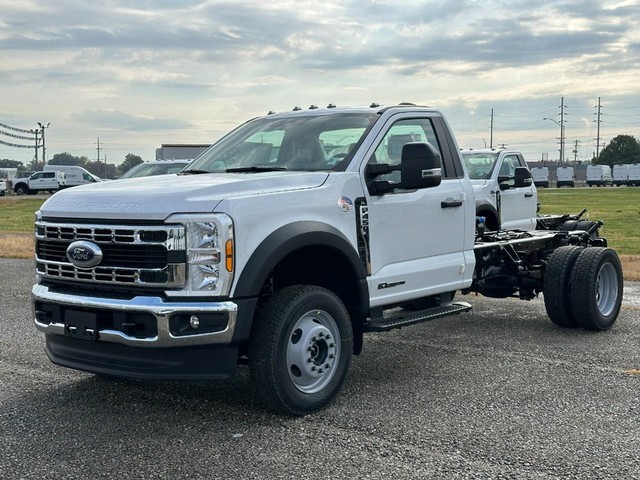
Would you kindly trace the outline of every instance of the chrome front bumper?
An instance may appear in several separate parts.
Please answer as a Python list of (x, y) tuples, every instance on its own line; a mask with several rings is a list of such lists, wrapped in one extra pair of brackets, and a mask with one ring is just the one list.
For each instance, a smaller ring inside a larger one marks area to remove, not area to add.
[[(232, 301), (220, 302), (168, 302), (159, 297), (138, 296), (128, 300), (121, 299), (74, 295), (52, 291), (49, 287), (37, 284), (32, 289), (32, 312), (36, 328), (46, 334), (66, 336), (66, 327), (64, 323), (56, 322), (47, 323), (39, 320), (36, 310), (36, 302), (56, 304), (63, 308), (80, 309), (86, 311), (96, 310), (118, 312), (140, 312), (152, 315), (157, 323), (157, 335), (143, 338), (129, 335), (122, 331), (98, 328), (98, 341), (122, 344), (130, 346), (157, 348), (195, 346), (200, 345), (227, 345), (231, 343), (235, 330), (238, 311), (238, 305)], [(175, 336), (170, 330), (169, 320), (175, 314), (201, 315), (226, 313), (228, 323), (223, 330), (207, 333)]]

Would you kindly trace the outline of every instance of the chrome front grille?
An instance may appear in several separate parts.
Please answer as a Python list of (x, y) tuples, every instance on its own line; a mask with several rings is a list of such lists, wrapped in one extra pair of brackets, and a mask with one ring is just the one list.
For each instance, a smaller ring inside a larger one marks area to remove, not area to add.
[[(184, 286), (186, 279), (186, 246), (185, 229), (182, 225), (128, 226), (72, 224), (38, 221), (35, 226), (36, 254), (36, 269), (38, 274), (46, 278), (82, 282), (147, 286), (152, 287), (177, 288)], [(99, 246), (103, 253), (103, 258), (99, 264), (90, 268), (80, 268), (71, 263), (66, 254), (67, 247), (72, 243), (79, 240), (90, 241)]]

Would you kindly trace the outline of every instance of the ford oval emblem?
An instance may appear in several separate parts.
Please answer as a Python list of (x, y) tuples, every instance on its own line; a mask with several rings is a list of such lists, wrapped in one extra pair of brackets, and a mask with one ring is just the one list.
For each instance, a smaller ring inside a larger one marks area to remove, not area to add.
[(77, 267), (82, 268), (90, 268), (99, 264), (103, 257), (103, 253), (100, 247), (95, 243), (87, 241), (77, 241), (72, 243), (67, 247), (66, 254), (70, 262)]

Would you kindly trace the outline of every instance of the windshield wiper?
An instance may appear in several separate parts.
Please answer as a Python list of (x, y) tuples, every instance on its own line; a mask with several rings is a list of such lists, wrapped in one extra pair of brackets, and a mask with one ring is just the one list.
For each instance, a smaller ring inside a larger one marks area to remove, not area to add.
[(204, 170), (194, 169), (190, 169), (192, 170), (185, 170), (178, 173), (181, 174), (204, 174), (211, 173), (210, 171)]
[(273, 166), (265, 166), (256, 165), (252, 166), (242, 167), (229, 168), (224, 171), (230, 173), (257, 172), (283, 171), (288, 170), (284, 167), (278, 166), (279, 167)]

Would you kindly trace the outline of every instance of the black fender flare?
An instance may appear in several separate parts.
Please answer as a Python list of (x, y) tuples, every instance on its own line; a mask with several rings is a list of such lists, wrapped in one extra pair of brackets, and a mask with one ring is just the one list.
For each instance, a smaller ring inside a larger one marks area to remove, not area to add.
[[(301, 248), (311, 246), (323, 246), (333, 248), (343, 256), (352, 267), (361, 285), (360, 290), (361, 301), (367, 300), (363, 305), (368, 305), (368, 289), (366, 282), (367, 273), (357, 252), (342, 233), (333, 226), (315, 221), (300, 221), (282, 226), (267, 236), (253, 252), (241, 273), (233, 293), (233, 297), (256, 297), (260, 292), (265, 279), (277, 264), (289, 254)], [(366, 287), (363, 292), (362, 284)]]

